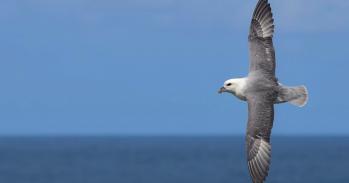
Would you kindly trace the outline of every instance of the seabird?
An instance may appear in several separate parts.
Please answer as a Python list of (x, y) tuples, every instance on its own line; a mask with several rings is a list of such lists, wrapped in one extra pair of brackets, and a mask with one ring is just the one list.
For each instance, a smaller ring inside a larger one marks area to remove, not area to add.
[(219, 93), (227, 92), (248, 103), (248, 120), (246, 136), (246, 148), (248, 169), (253, 183), (263, 183), (268, 175), (271, 158), (271, 149), (270, 138), (274, 117), (274, 104), (289, 102), (294, 105), (302, 107), (307, 103), (308, 93), (305, 86), (288, 87), (280, 84), (275, 75), (275, 53), (273, 44), (274, 22), (273, 16), (270, 5), (267, 0), (259, 0), (253, 14), (248, 38), (249, 46), (249, 73), (247, 77), (242, 78), (230, 79), (224, 82), (224, 86), (220, 88)]

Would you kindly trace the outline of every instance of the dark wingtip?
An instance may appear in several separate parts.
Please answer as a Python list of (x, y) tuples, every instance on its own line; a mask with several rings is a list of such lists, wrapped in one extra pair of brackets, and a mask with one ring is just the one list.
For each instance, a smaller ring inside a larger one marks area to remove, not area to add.
[(258, 37), (262, 37), (265, 38), (269, 37), (273, 37), (274, 29), (274, 22), (272, 10), (270, 4), (269, 2), (268, 4), (268, 0), (259, 0), (254, 11), (252, 21), (253, 22), (255, 21), (256, 23), (252, 23), (251, 26), (251, 31), (253, 31), (252, 35), (253, 34), (257, 34)]

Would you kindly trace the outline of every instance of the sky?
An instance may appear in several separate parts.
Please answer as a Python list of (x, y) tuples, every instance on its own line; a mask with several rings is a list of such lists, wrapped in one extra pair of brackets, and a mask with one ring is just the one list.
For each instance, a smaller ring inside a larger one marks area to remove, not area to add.
[[(220, 95), (216, 93), (226, 79), (245, 76), (248, 71), (248, 48), (247, 37), (250, 19), (257, 0), (242, 1), (234, 0), (102, 0), (38, 0), (24, 1), (2, 0), (0, 4), (0, 99), (0, 135), (201, 135), (245, 135), (247, 116), (247, 107), (245, 103), (228, 94)], [(304, 84), (308, 87), (310, 96), (308, 105), (302, 109), (288, 104), (277, 105), (273, 133), (279, 135), (349, 135), (349, 121), (347, 117), (349, 106), (348, 63), (349, 19), (347, 13), (349, 2), (345, 0), (270, 0), (273, 10), (276, 28), (274, 38), (277, 62), (277, 76), (283, 84), (292, 86)]]

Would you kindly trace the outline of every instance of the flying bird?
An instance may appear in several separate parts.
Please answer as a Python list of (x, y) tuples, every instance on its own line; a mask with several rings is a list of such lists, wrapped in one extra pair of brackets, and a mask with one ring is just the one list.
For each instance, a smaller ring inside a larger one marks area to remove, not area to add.
[(253, 14), (248, 37), (249, 47), (249, 72), (247, 77), (242, 78), (230, 79), (224, 82), (224, 86), (220, 88), (219, 93), (227, 92), (248, 103), (248, 120), (246, 136), (246, 149), (248, 169), (253, 183), (263, 183), (268, 175), (271, 158), (271, 148), (270, 139), (274, 116), (274, 104), (289, 102), (294, 105), (302, 107), (307, 103), (308, 97), (308, 93), (305, 86), (288, 87), (280, 84), (275, 75), (275, 52), (273, 44), (274, 22), (272, 11), (268, 0), (259, 0)]

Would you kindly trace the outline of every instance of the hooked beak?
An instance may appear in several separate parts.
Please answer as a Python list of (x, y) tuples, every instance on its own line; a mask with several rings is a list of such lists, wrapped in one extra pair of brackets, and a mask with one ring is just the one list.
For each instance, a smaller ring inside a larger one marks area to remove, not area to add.
[(226, 87), (221, 87), (218, 92), (219, 94), (223, 94), (221, 93), (228, 91), (224, 88)]

